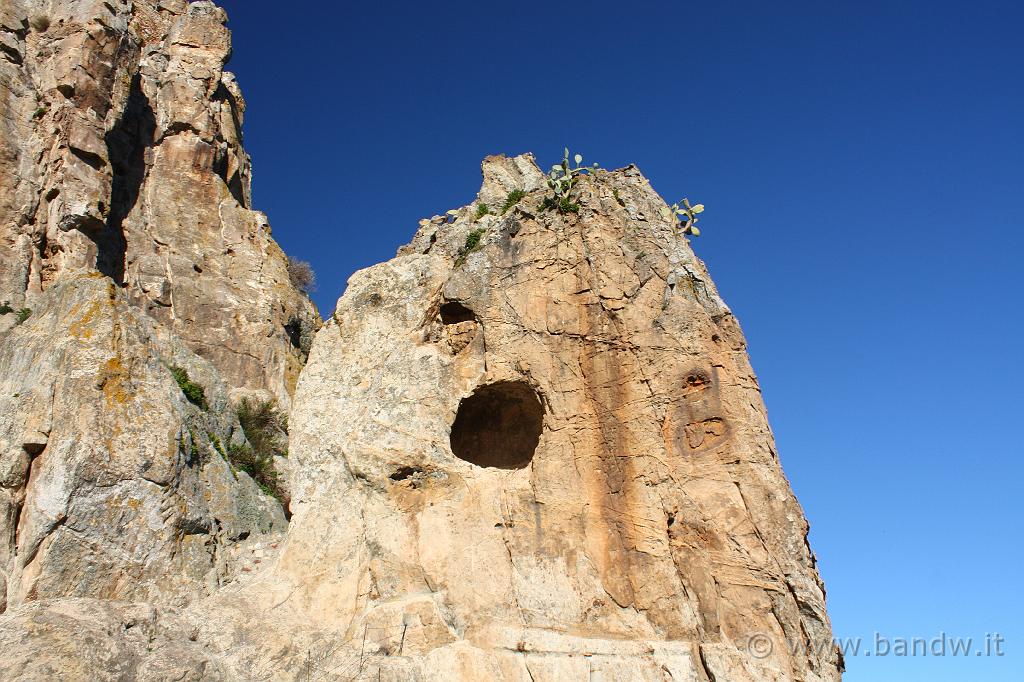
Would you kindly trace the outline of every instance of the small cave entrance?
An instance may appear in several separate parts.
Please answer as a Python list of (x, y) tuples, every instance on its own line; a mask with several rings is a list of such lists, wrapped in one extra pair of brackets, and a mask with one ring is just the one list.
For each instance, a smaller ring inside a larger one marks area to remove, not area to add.
[(287, 324), (284, 325), (284, 329), (289, 340), (293, 347), (297, 349), (300, 349), (302, 345), (302, 327), (301, 322), (297, 317), (292, 317)]
[(449, 301), (440, 306), (439, 313), (442, 324), (447, 325), (452, 325), (476, 320), (476, 315), (471, 309), (456, 301)]
[(511, 381), (484, 385), (462, 401), (452, 427), (450, 440), (452, 451), (456, 456), (477, 466), (506, 469), (522, 469), (530, 464), (539, 441), (543, 424), (544, 408), (536, 391), (527, 382)]

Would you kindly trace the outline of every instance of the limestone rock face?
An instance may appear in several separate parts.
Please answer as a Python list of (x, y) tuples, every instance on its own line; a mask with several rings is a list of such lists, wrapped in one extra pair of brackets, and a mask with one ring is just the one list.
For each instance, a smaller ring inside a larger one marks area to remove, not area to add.
[(144, 682), (164, 682), (168, 680), (203, 682), (229, 679), (225, 673), (187, 633), (196, 631), (174, 613), (144, 604), (123, 604), (95, 599), (74, 598), (29, 604), (0, 626), (0, 645), (6, 653), (1, 668), (8, 680), (84, 680), (110, 682), (129, 679)]
[[(0, 6), (0, 612), (34, 601), (74, 596), (183, 605), (238, 579), (251, 546), (279, 538), (286, 527), (285, 508), (228, 460), (232, 448), (244, 448), (247, 442), (228, 398), (251, 394), (274, 399), (285, 412), (308, 350), (303, 342), (320, 324), (314, 305), (289, 280), (287, 258), (272, 239), (265, 215), (250, 209), (250, 165), (240, 137), (244, 103), (233, 76), (223, 70), (231, 50), (224, 11), (209, 2), (96, 0), (66, 2), (12, 0)], [(206, 391), (206, 405), (190, 403), (171, 373), (180, 366)]]
[(56, 3), (20, 0), (0, 9), (0, 298), (15, 308), (28, 306), (66, 272), (96, 269), (124, 287), (129, 300), (183, 339), (196, 352), (211, 361), (231, 387), (269, 391), (286, 409), (305, 356), (299, 339), (319, 325), (315, 308), (289, 281), (286, 257), (271, 237), (266, 216), (250, 209), (250, 162), (242, 146), (241, 127), (245, 105), (233, 75), (222, 70), (232, 49), (224, 11), (209, 2), (96, 0)]
[[(312, 621), (345, 629), (351, 646), (376, 654), (364, 664), (392, 679), (586, 680), (596, 673), (615, 680), (837, 680), (839, 673), (820, 579), (806, 539), (808, 526), (782, 472), (740, 328), (647, 180), (632, 166), (580, 182), (579, 215), (540, 210), (544, 190), (531, 192), (507, 213), (476, 218), (471, 204), (454, 221), (428, 220), (395, 260), (358, 272), (318, 338), (297, 389), (292, 436), (295, 514), (276, 576), (293, 584)], [(542, 176), (529, 157), (486, 159), (481, 200), (496, 204), (512, 189), (537, 188)], [(482, 228), (480, 247), (467, 251), (467, 235)]]
[[(7, 605), (70, 595), (178, 603), (207, 594), (231, 579), (230, 563), (235, 544), (251, 536), (282, 531), (287, 527), (282, 508), (246, 475), (232, 470), (224, 456), (225, 447), (244, 438), (227, 400), (227, 388), (213, 367), (172, 336), (161, 339), (157, 323), (126, 302), (122, 291), (100, 274), (62, 278), (42, 296), (28, 321), (0, 332), (0, 367), (4, 376), (0, 401), (0, 575), (5, 576)], [(207, 410), (190, 403), (174, 381), (169, 366), (182, 366), (206, 390)]]
[[(0, 304), (0, 458), (0, 679), (279, 680), (684, 680), (698, 682), (833, 682), (841, 673), (805, 519), (783, 474), (740, 328), (661, 200), (635, 167), (587, 176), (574, 191), (578, 214), (543, 210), (544, 178), (531, 156), (487, 158), (479, 196), (451, 218), (424, 219), (410, 244), (390, 261), (356, 273), (306, 359), (306, 342), (320, 322), (312, 303), (289, 282), (287, 259), (271, 238), (265, 216), (250, 209), (250, 163), (241, 145), (242, 96), (224, 66), (231, 49), (223, 11), (211, 3), (176, 0), (7, 0), (0, 10)], [(290, 524), (283, 507), (229, 461), (246, 443), (230, 398), (249, 392), (272, 396), (290, 413), (289, 458), (277, 457), (292, 498)], [(513, 189), (526, 195), (503, 211)]]

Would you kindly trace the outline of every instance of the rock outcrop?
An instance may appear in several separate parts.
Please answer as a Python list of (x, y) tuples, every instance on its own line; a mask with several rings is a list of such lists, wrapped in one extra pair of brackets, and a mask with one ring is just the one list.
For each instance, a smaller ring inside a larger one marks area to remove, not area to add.
[(63, 273), (84, 268), (99, 271), (124, 288), (128, 300), (183, 339), (195, 352), (209, 360), (232, 387), (269, 391), (286, 407), (303, 363), (302, 333), (314, 331), (318, 321), (314, 307), (289, 281), (286, 257), (272, 239), (266, 216), (250, 209), (250, 162), (240, 142), (245, 103), (232, 75), (222, 70), (232, 50), (224, 11), (209, 2), (139, 2), (88, 0), (60, 3), (13, 0), (0, 9), (0, 85), (0, 170), (4, 189), (0, 201), (0, 299), (16, 309), (30, 307)]
[(529, 193), (505, 214), (478, 216), (475, 202), (453, 220), (429, 219), (395, 260), (357, 273), (318, 339), (297, 390), (291, 445), (296, 478), (293, 521), (278, 571), (316, 611), (319, 622), (345, 628), (354, 646), (375, 647), (371, 666), (394, 679), (587, 679), (600, 672), (605, 679), (832, 680), (839, 678), (822, 587), (806, 538), (808, 527), (782, 473), (741, 330), (690, 247), (665, 214), (667, 208), (636, 168), (599, 173), (579, 185), (579, 214), (542, 210), (542, 175), (529, 157), (486, 159), (480, 201), (497, 212), (513, 189)]
[[(270, 236), (265, 217), (250, 209), (249, 162), (240, 142), (243, 100), (224, 64), (231, 49), (223, 12), (211, 3), (171, 0), (47, 3), (15, 0), (0, 8), (0, 240), (0, 297), (10, 310), (0, 317), (0, 648), (3, 679), (276, 680), (637, 680), (834, 682), (841, 672), (804, 516), (784, 477), (740, 328), (659, 197), (636, 168), (595, 172), (574, 190), (577, 213), (545, 209), (543, 175), (530, 156), (486, 158), (479, 196), (451, 216), (423, 220), (411, 243), (391, 261), (357, 272), (308, 353), (304, 341), (320, 323), (309, 300), (289, 282), (287, 260)], [(254, 392), (291, 409), (287, 472), (291, 515), (230, 462), (245, 442), (231, 399)]]
[[(253, 545), (284, 533), (287, 510), (228, 460), (247, 444), (231, 401), (243, 396), (270, 398), (286, 411), (308, 349), (303, 342), (320, 324), (314, 305), (289, 281), (288, 260), (272, 238), (265, 216), (250, 209), (249, 161), (240, 143), (244, 103), (231, 74), (222, 70), (231, 50), (224, 12), (211, 3), (98, 1), (52, 2), (10, 0), (0, 8), (0, 408), (0, 612), (33, 601), (76, 596), (182, 605), (230, 583)], [(206, 398), (190, 401), (171, 371), (185, 370)]]

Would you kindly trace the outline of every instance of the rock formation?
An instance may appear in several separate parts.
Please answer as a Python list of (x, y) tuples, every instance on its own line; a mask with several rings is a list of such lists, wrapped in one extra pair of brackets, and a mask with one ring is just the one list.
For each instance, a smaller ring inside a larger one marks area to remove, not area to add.
[[(0, 611), (27, 602), (72, 595), (183, 604), (230, 580), (235, 553), (286, 527), (284, 508), (224, 458), (227, 451), (245, 443), (228, 396), (271, 396), (286, 410), (305, 356), (300, 336), (312, 333), (319, 322), (314, 306), (289, 281), (287, 259), (270, 235), (265, 216), (249, 209), (249, 163), (239, 136), (244, 103), (231, 75), (222, 70), (231, 48), (223, 11), (208, 2), (13, 2), (0, 8), (0, 351)], [(205, 389), (205, 405), (189, 402), (171, 373), (178, 366)]]
[[(208, 2), (101, 3), (82, 0), (40, 19), (41, 3), (16, 2), (2, 10), (0, 170), (4, 173), (0, 286), (13, 307), (0, 331), (0, 609), (0, 676), (6, 679), (439, 680), (626, 680), (832, 682), (841, 673), (804, 517), (783, 475), (740, 328), (657, 194), (636, 168), (595, 172), (574, 190), (579, 213), (544, 209), (543, 175), (530, 156), (486, 158), (479, 196), (449, 217), (428, 218), (394, 260), (357, 272), (306, 357), (295, 336), (319, 323), (309, 301), (289, 284), (286, 262), (261, 215), (249, 209), (249, 162), (240, 145), (241, 96), (223, 67), (230, 48), (223, 12)], [(292, 413), (287, 471), (292, 518), (223, 455), (245, 441), (230, 401), (248, 390), (273, 395)], [(190, 400), (168, 369), (180, 366), (207, 391), (205, 401)]]
[[(482, 193), (452, 221), (428, 220), (395, 260), (356, 273), (333, 316), (320, 333), (297, 390), (291, 443), (296, 480), (293, 524), (277, 571), (312, 605), (331, 604), (319, 622), (336, 622), (358, 644), (364, 635), (390, 657), (369, 664), (398, 679), (586, 679), (601, 672), (605, 679), (830, 680), (838, 678), (822, 585), (806, 541), (807, 525), (782, 473), (740, 328), (688, 244), (665, 214), (665, 204), (635, 168), (599, 173), (579, 185), (579, 214), (542, 210), (543, 176), (529, 157), (486, 159)], [(478, 202), (498, 210), (513, 189), (528, 194), (505, 214), (477, 216)], [(484, 229), (476, 249), (467, 237)]]
[(0, 299), (17, 309), (28, 306), (66, 272), (83, 268), (99, 271), (124, 288), (125, 298), (185, 341), (198, 354), (209, 360), (232, 387), (268, 390), (287, 406), (303, 360), (298, 338), (302, 330), (316, 327), (316, 314), (308, 300), (289, 284), (286, 258), (274, 242), (265, 216), (250, 209), (250, 162), (241, 145), (241, 126), (245, 105), (233, 75), (222, 70), (231, 50), (224, 11), (209, 3), (80, 0), (60, 3), (8, 0), (0, 11), (0, 84), (0, 168), (5, 188), (0, 200)]

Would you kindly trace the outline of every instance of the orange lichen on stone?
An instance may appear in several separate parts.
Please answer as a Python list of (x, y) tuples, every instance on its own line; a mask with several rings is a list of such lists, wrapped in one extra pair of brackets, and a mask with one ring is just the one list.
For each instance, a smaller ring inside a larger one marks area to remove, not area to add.
[(124, 405), (133, 397), (127, 385), (128, 370), (123, 365), (119, 357), (115, 356), (103, 364), (96, 384), (103, 392), (108, 406)]
[[(83, 340), (91, 339), (95, 331), (93, 323), (100, 310), (100, 301), (93, 301), (84, 315), (70, 325), (69, 332), (76, 338)], [(73, 314), (76, 309), (72, 309)]]

